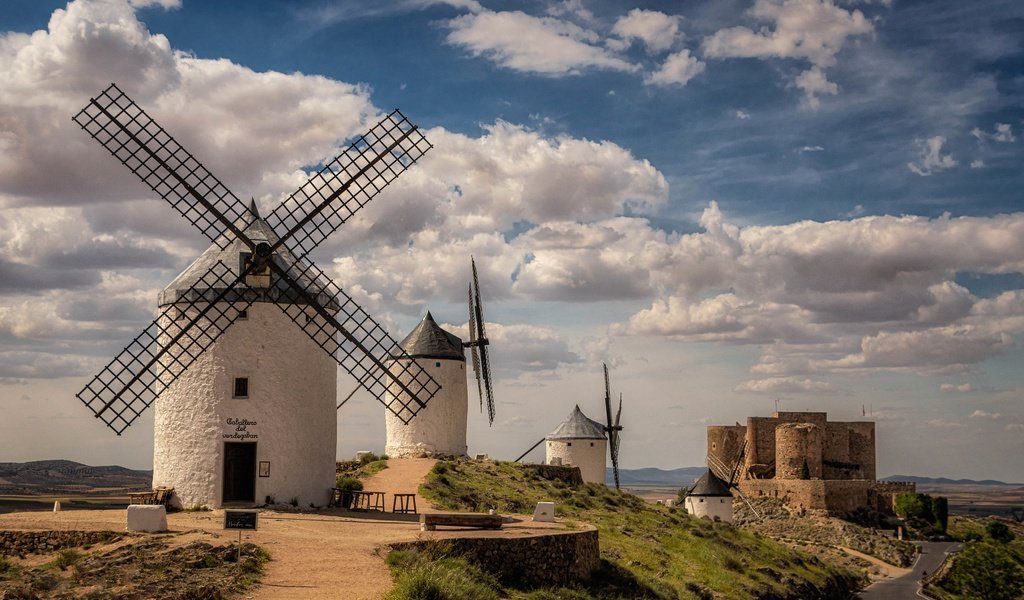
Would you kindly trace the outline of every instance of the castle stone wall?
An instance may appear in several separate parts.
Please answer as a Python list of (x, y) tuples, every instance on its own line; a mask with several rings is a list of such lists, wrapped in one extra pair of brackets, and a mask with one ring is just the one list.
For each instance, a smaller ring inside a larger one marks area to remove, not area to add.
[(823, 432), (821, 427), (812, 423), (795, 422), (779, 424), (775, 429), (776, 479), (801, 479), (806, 464), (809, 478), (818, 479), (822, 478), (822, 466)]
[(876, 454), (875, 422), (851, 422), (843, 424), (850, 428), (850, 461), (859, 465), (859, 478), (872, 480), (876, 479)]
[(746, 435), (746, 427), (738, 425), (732, 426), (710, 426), (706, 429), (708, 434), (707, 447), (707, 455), (718, 457), (725, 465), (730, 465), (738, 456)]
[(747, 466), (760, 465), (774, 465), (776, 460), (775, 451), (775, 428), (777, 423), (772, 417), (749, 417), (747, 427), (747, 448), (748, 456), (746, 462)]
[(769, 497), (781, 499), (788, 506), (793, 508), (822, 511), (832, 514), (844, 514), (869, 505), (868, 494), (874, 482), (865, 480), (819, 480), (745, 480), (740, 483), (741, 490), (751, 498)]

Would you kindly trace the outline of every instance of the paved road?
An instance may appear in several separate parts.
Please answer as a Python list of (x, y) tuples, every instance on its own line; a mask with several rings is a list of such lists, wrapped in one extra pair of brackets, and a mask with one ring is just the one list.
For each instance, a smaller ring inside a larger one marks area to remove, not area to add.
[(939, 567), (948, 552), (958, 549), (960, 544), (952, 542), (922, 542), (923, 551), (914, 565), (911, 572), (901, 577), (879, 581), (870, 586), (857, 597), (863, 600), (916, 600), (919, 587), (919, 580), (923, 577), (925, 572), (932, 573)]

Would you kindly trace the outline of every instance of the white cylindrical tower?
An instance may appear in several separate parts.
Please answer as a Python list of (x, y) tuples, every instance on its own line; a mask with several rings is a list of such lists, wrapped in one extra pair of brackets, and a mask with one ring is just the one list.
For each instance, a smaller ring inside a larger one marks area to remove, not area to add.
[(697, 517), (705, 517), (720, 520), (729, 523), (733, 522), (732, 496), (728, 484), (719, 478), (709, 469), (704, 475), (699, 478), (686, 497), (685, 502), (685, 507), (688, 513)]
[(582, 478), (585, 482), (606, 483), (606, 465), (607, 441), (603, 425), (586, 417), (577, 405), (567, 419), (545, 438), (546, 464), (560, 464), (564, 466), (574, 466), (580, 468)]
[[(408, 356), (394, 362), (415, 361), (440, 384), (441, 390), (406, 424), (389, 410), (385, 410), (386, 437), (385, 454), (394, 457), (421, 456), (465, 456), (467, 452), (468, 391), (465, 355), (461, 338), (442, 330), (428, 311), (421, 321), (400, 344)], [(388, 388), (387, 402), (391, 400), (390, 393), (402, 393), (393, 385)]]
[[(337, 363), (280, 309), (270, 302), (271, 291), (286, 284), (266, 279), (256, 290), (257, 299), (237, 321), (161, 394), (155, 405), (154, 486), (174, 487), (173, 504), (184, 507), (254, 506), (269, 502), (297, 502), (299, 506), (326, 505), (335, 476)], [(159, 305), (165, 309), (164, 324), (175, 318), (183, 322), (192, 316), (181, 311), (195, 294), (189, 291), (219, 259), (231, 270), (228, 283), (236, 278), (249, 250), (238, 241), (218, 240), (162, 292)], [(254, 241), (276, 242), (276, 235), (254, 211), (244, 233)], [(219, 309), (242, 310), (241, 291), (233, 291)], [(295, 264), (295, 258), (284, 248), (273, 259), (281, 265)], [(221, 291), (199, 285), (196, 291), (209, 298)], [(206, 305), (194, 304), (193, 313)]]

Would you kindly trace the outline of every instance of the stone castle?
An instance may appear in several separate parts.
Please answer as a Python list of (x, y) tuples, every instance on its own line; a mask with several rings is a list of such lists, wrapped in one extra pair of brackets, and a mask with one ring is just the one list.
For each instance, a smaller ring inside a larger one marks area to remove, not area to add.
[(742, 451), (743, 459), (737, 470), (736, 479), (740, 490), (750, 498), (765, 497), (779, 498), (792, 508), (839, 514), (851, 512), (861, 508), (869, 508), (883, 512), (891, 512), (895, 494), (914, 491), (914, 484), (876, 482), (875, 441), (875, 423), (868, 421), (846, 422), (829, 422), (825, 412), (776, 412), (770, 417), (748, 417), (746, 425), (714, 425), (708, 427), (708, 463), (713, 468), (731, 471)]

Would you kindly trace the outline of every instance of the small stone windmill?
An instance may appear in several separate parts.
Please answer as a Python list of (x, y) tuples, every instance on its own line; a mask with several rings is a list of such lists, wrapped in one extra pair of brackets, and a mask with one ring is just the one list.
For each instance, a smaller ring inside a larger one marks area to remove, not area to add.
[(316, 247), (432, 147), (419, 130), (397, 110), (385, 117), (263, 219), (252, 202), (248, 207), (113, 83), (73, 118), (78, 124), (212, 242), (211, 246), (164, 290), (159, 300), (159, 316), (76, 395), (118, 436), (155, 402), (154, 484), (175, 487), (177, 503), (187, 506), (250, 505), (265, 501), (323, 505), (333, 481), (336, 446), (336, 361), (399, 419), (408, 423), (438, 392), (441, 386), (414, 361), (395, 367), (389, 358), (403, 353), (392, 337), (308, 258)]

